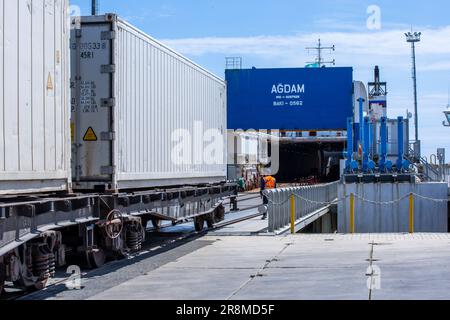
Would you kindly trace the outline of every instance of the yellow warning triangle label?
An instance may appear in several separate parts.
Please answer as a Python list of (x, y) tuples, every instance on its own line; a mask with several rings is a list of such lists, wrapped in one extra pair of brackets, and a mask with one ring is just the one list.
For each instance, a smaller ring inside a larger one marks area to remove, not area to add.
[(47, 83), (47, 90), (52, 90), (54, 89), (52, 77), (50, 73), (49, 72)]
[(83, 140), (89, 142), (98, 141), (97, 134), (96, 136), (95, 132), (92, 127), (89, 127), (87, 131), (84, 136)]

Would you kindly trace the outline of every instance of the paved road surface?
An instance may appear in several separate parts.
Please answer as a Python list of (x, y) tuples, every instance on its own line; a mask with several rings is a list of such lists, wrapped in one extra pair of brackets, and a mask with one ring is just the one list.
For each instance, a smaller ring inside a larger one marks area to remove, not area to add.
[[(257, 299), (354, 299), (358, 300), (377, 299), (450, 299), (450, 234), (417, 234), (413, 235), (393, 234), (389, 235), (302, 235), (280, 237), (258, 236), (247, 237), (209, 236), (193, 240), (164, 253), (153, 256), (144, 256), (141, 261), (117, 269), (113, 274), (85, 280), (86, 289), (76, 292), (64, 291), (34, 297), (54, 299), (147, 299), (151, 300), (166, 299), (172, 300), (209, 299)], [(369, 290), (367, 270), (371, 264), (376, 272), (373, 290)], [(126, 279), (120, 279), (120, 271), (135, 271)]]

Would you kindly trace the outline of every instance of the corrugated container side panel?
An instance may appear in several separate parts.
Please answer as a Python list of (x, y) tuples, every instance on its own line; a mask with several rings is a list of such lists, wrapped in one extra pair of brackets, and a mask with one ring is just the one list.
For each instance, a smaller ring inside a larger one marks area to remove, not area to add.
[(172, 120), (172, 116), (176, 118), (180, 115), (173, 112), (173, 107), (171, 104), (171, 97), (174, 92), (170, 92), (168, 88), (173, 88), (173, 90), (177, 90), (171, 85), (171, 79), (172, 73), (170, 60), (170, 56), (166, 53), (162, 53), (164, 58), (164, 68), (166, 71), (164, 75), (163, 99), (165, 100), (161, 106), (167, 105), (168, 110), (163, 111), (163, 123), (164, 127), (168, 129), (165, 134), (162, 142), (165, 147), (163, 153), (162, 163), (160, 165), (162, 169), (162, 172), (170, 172), (169, 168), (170, 164), (168, 157), (167, 157), (170, 144), (169, 136), (173, 133), (174, 127), (173, 128), (174, 123)]
[[(125, 126), (127, 122), (125, 118), (126, 116), (123, 109), (117, 109), (118, 119), (118, 132), (126, 132), (127, 128)], [(125, 104), (125, 99), (129, 98), (127, 93), (119, 91), (123, 88), (120, 88), (117, 93), (120, 100), (116, 103), (120, 105)], [(119, 149), (117, 151), (120, 161), (118, 166), (123, 167), (124, 165), (123, 161), (126, 161), (127, 156), (121, 153), (123, 151)], [(123, 78), (127, 76), (127, 72), (126, 68), (118, 68), (118, 72), (117, 77), (119, 78)], [(117, 46), (117, 52), (118, 56), (122, 56), (126, 47), (126, 40), (124, 37), (125, 46)], [(127, 136), (121, 135), (116, 135), (116, 140), (117, 138), (120, 145), (128, 142), (126, 141), (121, 141)]]
[[(142, 67), (138, 69), (136, 83), (137, 81), (137, 89), (140, 94), (138, 96), (138, 105), (139, 107), (137, 117), (137, 125), (138, 131), (143, 133), (143, 127), (144, 113), (148, 103), (144, 99), (144, 92), (143, 87), (146, 82), (144, 84), (143, 74), (145, 65), (144, 64), (142, 54), (143, 56), (143, 41), (139, 40), (137, 43), (138, 65)], [(145, 138), (145, 134), (140, 134), (137, 138), (137, 148), (136, 152), (137, 156), (136, 161), (136, 167), (138, 172), (146, 172), (143, 169), (143, 153), (146, 149), (144, 149), (143, 139)]]
[[(166, 127), (166, 134), (162, 137), (161, 142), (165, 149), (161, 150), (161, 160), (158, 165), (162, 173), (167, 172), (167, 168), (166, 159), (165, 154), (166, 156), (166, 148), (168, 147), (167, 142), (167, 134), (172, 134), (172, 127), (167, 122), (167, 116), (170, 112), (170, 108), (169, 101), (166, 96), (167, 95), (168, 79), (169, 68), (168, 67), (168, 58), (166, 53), (158, 50), (157, 54), (161, 55), (162, 60), (161, 71), (162, 82), (160, 96), (161, 100), (160, 105), (156, 106), (166, 110), (162, 110), (161, 114), (162, 118), (162, 122), (160, 126), (160, 130)], [(163, 108), (166, 107), (167, 109)]]
[(132, 41), (132, 48), (133, 58), (130, 68), (133, 72), (132, 76), (133, 90), (133, 106), (128, 106), (127, 112), (131, 115), (133, 124), (133, 133), (132, 137), (133, 143), (133, 147), (131, 153), (132, 157), (131, 170), (134, 172), (139, 172), (139, 167), (138, 163), (139, 159), (139, 142), (141, 134), (136, 134), (137, 132), (141, 133), (139, 126), (139, 114), (142, 107), (139, 102), (140, 96), (139, 80), (138, 78), (140, 70), (139, 57), (139, 41)]
[(58, 130), (55, 135), (55, 140), (56, 148), (55, 152), (56, 172), (60, 172), (65, 177), (68, 184), (71, 183), (71, 157), (70, 110), (70, 69), (70, 53), (69, 49), (70, 45), (69, 14), (69, 1), (63, 0), (55, 1), (57, 7), (55, 23), (55, 42), (58, 50), (55, 53), (56, 73), (54, 81), (55, 92), (57, 99), (55, 107), (57, 111), (55, 119), (56, 119)]
[[(122, 114), (122, 118), (120, 119), (122, 122), (122, 131), (120, 132), (125, 132), (125, 135), (118, 135), (123, 143), (125, 142), (126, 145), (131, 145), (131, 141), (128, 140), (130, 136), (129, 131), (128, 120), (128, 116), (124, 108), (117, 108)], [(131, 103), (132, 97), (130, 93), (130, 82), (128, 82), (124, 88), (120, 87), (118, 92), (120, 99), (120, 105)], [(120, 56), (125, 55), (123, 54), (128, 54), (128, 50), (130, 50), (127, 37), (123, 37), (124, 45), (119, 47)], [(124, 167), (128, 161), (130, 155), (123, 153), (123, 149), (118, 149), (119, 154), (122, 160), (121, 166)], [(131, 71), (127, 68), (119, 68), (119, 70), (123, 70), (121, 78), (128, 78)], [(128, 139), (124, 141), (121, 139)], [(123, 89), (126, 92), (122, 92)]]
[(4, 24), (5, 20), (4, 15), (4, 0), (0, 0), (0, 153), (1, 151), (0, 158), (0, 172), (5, 170), (5, 156), (4, 133), (4, 111), (5, 113), (4, 104), (4, 68), (3, 70), (4, 62), (3, 64), (4, 58)]
[(143, 106), (141, 122), (141, 126), (143, 134), (142, 136), (141, 143), (142, 148), (141, 151), (141, 170), (144, 172), (149, 172), (148, 163), (152, 160), (147, 155), (149, 148), (145, 146), (146, 137), (149, 135), (149, 130), (147, 122), (149, 118), (149, 110), (150, 102), (148, 98), (149, 93), (147, 89), (146, 91), (145, 84), (150, 85), (148, 77), (148, 73), (151, 72), (148, 68), (148, 59), (147, 55), (149, 46), (145, 41), (142, 41), (142, 49), (141, 53), (143, 66), (141, 73), (141, 90), (144, 94), (142, 96)]
[[(126, 115), (123, 109), (117, 107), (117, 112), (119, 116), (118, 123), (118, 128), (119, 132), (127, 132), (126, 122)], [(119, 105), (126, 103), (126, 99), (130, 98), (127, 93), (127, 88), (119, 88), (116, 93), (120, 100), (116, 102)], [(119, 164), (120, 168), (124, 166), (124, 162), (128, 159), (126, 154), (122, 154), (123, 150), (119, 149), (117, 151), (120, 160)], [(128, 75), (128, 70), (125, 68), (118, 68), (118, 72), (117, 77), (122, 79)], [(123, 55), (127, 47), (126, 44), (126, 39), (124, 38), (125, 46), (117, 46), (118, 57), (119, 56)], [(116, 138), (119, 144), (128, 143), (128, 141), (121, 141), (127, 137), (127, 136), (116, 134)], [(126, 90), (125, 92), (120, 91), (122, 90)], [(117, 60), (116, 63), (117, 65)]]
[(31, 18), (31, 12), (27, 6), (27, 2), (23, 1), (18, 1), (19, 9), (18, 25), (20, 37), (19, 38), (19, 53), (18, 78), (19, 102), (18, 106), (19, 136), (19, 170), (26, 171), (31, 171), (33, 166), (32, 165), (32, 139), (31, 130), (21, 130), (23, 129), (32, 127), (32, 119), (31, 86), (31, 47), (32, 41)]
[(135, 153), (137, 157), (135, 159), (135, 167), (137, 172), (143, 172), (142, 164), (143, 160), (143, 153), (146, 149), (146, 147), (144, 151), (143, 140), (145, 137), (143, 130), (142, 122), (144, 116), (143, 114), (146, 107), (146, 103), (144, 99), (143, 100), (144, 92), (142, 89), (144, 83), (142, 83), (143, 79), (142, 77), (143, 73), (143, 69), (144, 65), (142, 57), (142, 47), (143, 45), (141, 40), (136, 42), (137, 65), (137, 69), (135, 81), (136, 81), (137, 104), (138, 108), (136, 111), (136, 129), (142, 133), (136, 136), (136, 146)]
[(44, 7), (44, 0), (33, 0), (32, 6), (33, 14), (32, 20), (33, 36), (32, 51), (33, 49), (32, 60), (32, 89), (33, 105), (32, 110), (33, 124), (31, 129), (34, 141), (33, 142), (34, 144), (43, 146), (40, 148), (33, 148), (32, 154), (34, 170), (42, 172), (45, 171), (45, 158), (46, 150), (44, 138), (44, 129), (45, 125), (44, 112), (44, 94), (45, 90), (44, 71), (44, 15), (43, 11)]
[(63, 35), (64, 39), (63, 44), (63, 50), (62, 59), (67, 59), (67, 63), (63, 62), (63, 68), (64, 82), (69, 85), (64, 86), (63, 106), (65, 111), (62, 116), (66, 124), (64, 127), (65, 134), (63, 138), (63, 143), (64, 147), (63, 158), (64, 163), (63, 170), (68, 172), (69, 183), (72, 184), (71, 165), (71, 139), (71, 124), (70, 120), (71, 114), (71, 100), (70, 61), (70, 16), (66, 15), (70, 8), (69, 2), (64, 2), (63, 13), (63, 20), (68, 19), (67, 23), (63, 23)]
[[(160, 104), (160, 88), (161, 82), (157, 80), (160, 79), (160, 70), (161, 66), (160, 61), (160, 57), (156, 53), (156, 48), (152, 47), (152, 52), (153, 64), (152, 68), (153, 80), (151, 84), (155, 89), (155, 92), (153, 92), (153, 99), (151, 107), (152, 113), (152, 131), (155, 127), (158, 131), (158, 126), (160, 123), (158, 119), (160, 119), (159, 113), (162, 111), (155, 107)], [(157, 168), (157, 162), (158, 164), (161, 156), (159, 152), (157, 152), (158, 148), (158, 145), (152, 144), (152, 168), (151, 172), (156, 172)]]
[[(137, 98), (136, 105), (137, 107), (135, 117), (136, 127), (138, 132), (142, 133), (141, 121), (143, 108), (145, 107), (143, 104), (142, 98), (143, 92), (141, 88), (143, 84), (141, 82), (141, 76), (143, 64), (141, 58), (141, 45), (142, 41), (140, 39), (135, 42), (136, 46), (135, 48), (136, 56), (136, 64), (135, 68), (136, 72), (135, 83), (136, 100)], [(142, 158), (141, 155), (142, 151), (141, 146), (143, 134), (139, 134), (134, 136), (136, 141), (134, 153), (136, 156), (134, 159), (134, 164), (135, 172), (142, 172), (141, 166), (141, 162)]]
[[(161, 54), (162, 58), (161, 74), (159, 75), (162, 77), (161, 96), (161, 103), (158, 107), (165, 110), (161, 111), (162, 119), (162, 128), (165, 128), (166, 130), (161, 142), (164, 146), (164, 148), (161, 152), (162, 157), (160, 162), (158, 166), (162, 172), (168, 172), (167, 168), (168, 168), (166, 153), (168, 145), (167, 144), (167, 134), (172, 133), (172, 128), (170, 125), (173, 123), (168, 123), (168, 115), (172, 112), (171, 108), (170, 101), (167, 90), (169, 83), (170, 70), (168, 65), (169, 61), (167, 54), (163, 52), (157, 52), (157, 54)], [(177, 117), (179, 115), (174, 114), (173, 117)]]
[(150, 104), (148, 98), (148, 90), (145, 90), (145, 85), (150, 85), (147, 74), (148, 74), (148, 58), (147, 60), (148, 44), (142, 40), (140, 41), (141, 49), (140, 51), (142, 67), (140, 77), (141, 80), (140, 85), (140, 89), (142, 93), (142, 104), (143, 108), (141, 109), (140, 126), (143, 134), (140, 140), (140, 168), (141, 172), (149, 172), (148, 163), (151, 160), (147, 157), (147, 153), (149, 148), (145, 146), (145, 139), (148, 135), (148, 127), (146, 124), (148, 118), (149, 120), (148, 112)]
[[(55, 30), (55, 44), (56, 48), (55, 55), (56, 55), (55, 60), (55, 92), (55, 133), (54, 137), (55, 143), (55, 170), (59, 171), (63, 170), (65, 164), (64, 160), (65, 148), (64, 149), (65, 133), (66, 133), (64, 129), (67, 123), (62, 116), (67, 112), (64, 107), (64, 97), (65, 87), (70, 83), (65, 81), (65, 76), (62, 72), (62, 63), (61, 56), (63, 52), (62, 34), (64, 34), (63, 26), (65, 22), (63, 11), (65, 9), (61, 2), (55, 1), (55, 18), (54, 22)], [(62, 83), (66, 84), (63, 87)]]
[(47, 150), (45, 160), (45, 169), (53, 172), (56, 168), (55, 162), (56, 154), (56, 148), (54, 139), (55, 131), (54, 115), (55, 111), (55, 103), (54, 88), (50, 89), (54, 85), (55, 57), (54, 53), (56, 48), (54, 41), (55, 33), (53, 19), (55, 13), (54, 6), (54, 2), (50, 0), (46, 0), (44, 14), (45, 14), (44, 29), (44, 34), (45, 44), (44, 49), (45, 73), (47, 81), (45, 101), (45, 139)]
[(60, 97), (61, 93), (61, 89), (59, 83), (60, 79), (59, 75), (60, 69), (58, 63), (58, 55), (61, 51), (60, 45), (60, 41), (58, 39), (58, 35), (60, 31), (59, 26), (60, 21), (59, 20), (60, 13), (59, 10), (59, 6), (57, 2), (54, 2), (53, 9), (53, 18), (54, 16), (53, 27), (54, 32), (53, 35), (54, 39), (53, 62), (53, 87), (54, 85), (53, 94), (53, 106), (54, 110), (52, 113), (52, 120), (54, 124), (53, 130), (53, 134), (50, 139), (52, 139), (52, 143), (54, 144), (54, 159), (52, 159), (54, 163), (54, 170), (58, 170), (60, 162), (59, 160), (59, 156), (62, 152), (60, 144), (58, 146), (59, 139), (62, 134), (60, 130), (61, 124), (59, 120), (59, 116), (61, 112), (60, 104), (61, 102)]
[[(146, 52), (148, 62), (147, 73), (147, 80), (150, 86), (154, 86), (154, 79), (155, 75), (154, 68), (154, 63), (153, 48), (149, 45), (147, 45), (147, 54)], [(148, 112), (148, 116), (150, 120), (147, 123), (147, 128), (146, 135), (149, 136), (151, 132), (151, 129), (154, 125), (154, 112), (152, 107), (150, 106), (154, 105), (154, 94), (147, 89), (147, 97), (149, 105)], [(154, 146), (150, 146), (147, 150), (146, 155), (148, 159), (148, 172), (152, 171), (153, 162), (151, 160), (154, 155)]]
[[(126, 106), (126, 112), (129, 118), (130, 124), (129, 129), (130, 141), (129, 152), (124, 151), (129, 154), (130, 157), (126, 168), (130, 168), (133, 172), (136, 171), (134, 160), (135, 156), (134, 152), (136, 148), (137, 137), (133, 134), (134, 130), (137, 130), (135, 113), (133, 111), (138, 107), (136, 103), (137, 96), (136, 95), (136, 82), (134, 78), (137, 71), (135, 68), (135, 57), (131, 56), (136, 52), (135, 43), (129, 35), (129, 43), (130, 53), (131, 60), (127, 61), (128, 65), (126, 66), (131, 72), (127, 81), (129, 81), (131, 85), (130, 93), (132, 96), (131, 103)], [(118, 58), (123, 60), (123, 57)]]
[[(177, 125), (177, 120), (183, 113), (178, 111), (181, 109), (176, 108), (174, 104), (174, 97), (177, 93), (178, 89), (174, 80), (174, 67), (178, 62), (171, 56), (167, 54), (167, 59), (168, 67), (169, 71), (167, 75), (167, 83), (166, 92), (169, 104), (170, 112), (165, 114), (167, 123), (170, 124), (171, 130), (169, 133), (169, 135), (179, 128)], [(164, 163), (166, 164), (166, 172), (172, 171), (171, 166), (172, 162), (170, 158), (170, 152), (165, 152), (165, 159)], [(168, 136), (168, 146), (171, 146), (170, 136)], [(182, 172), (181, 171), (182, 167), (178, 167), (178, 171)], [(169, 94), (170, 91), (174, 92), (176, 94)], [(175, 119), (171, 118), (170, 115), (174, 115)]]
[[(193, 120), (197, 121), (201, 119), (205, 119), (205, 123), (198, 124), (200, 128), (200, 125), (203, 130), (207, 129), (203, 126), (207, 123), (206, 122), (208, 119), (205, 115), (203, 107), (205, 104), (205, 95), (195, 95), (195, 103), (201, 106), (201, 108), (195, 108), (195, 119)], [(204, 91), (205, 89), (204, 84), (204, 80), (201, 74), (197, 73), (195, 73), (196, 79), (195, 83), (197, 84), (194, 89), (195, 91), (198, 90)], [(200, 147), (199, 148), (199, 149), (195, 151), (198, 156), (197, 160), (200, 161), (202, 160), (202, 146), (197, 141), (197, 139), (202, 139), (198, 136), (194, 135), (193, 142)], [(196, 170), (200, 170), (200, 165), (196, 163), (195, 162), (196, 166), (195, 165)]]
[[(194, 162), (194, 169), (195, 171), (199, 170), (199, 166), (198, 162), (201, 155), (201, 147), (196, 140), (198, 139), (198, 136), (196, 135), (195, 128), (196, 123), (195, 122), (202, 118), (199, 117), (202, 112), (201, 108), (203, 105), (202, 100), (203, 96), (197, 96), (194, 92), (199, 89), (202, 90), (201, 76), (197, 72), (193, 72), (194, 77), (192, 97), (192, 104), (194, 113), (194, 133), (193, 131), (192, 136), (194, 147), (194, 152), (193, 156)], [(196, 124), (199, 125), (201, 124)]]
[[(203, 118), (203, 108), (196, 108), (195, 106), (196, 104), (202, 107), (203, 107), (204, 103), (204, 95), (198, 96), (195, 94), (193, 97), (194, 110), (195, 112), (194, 121), (197, 121), (201, 119), (205, 119), (206, 120), (208, 118)], [(204, 85), (202, 80), (203, 80), (201, 75), (197, 73), (194, 73), (195, 77), (194, 87), (194, 91), (200, 90), (203, 91), (204, 89)], [(193, 137), (193, 142), (199, 147), (195, 152), (195, 156), (197, 156), (196, 160), (199, 161), (201, 160), (201, 152), (202, 148), (201, 147), (196, 140), (200, 137), (194, 134), (197, 132), (194, 132)], [(195, 170), (199, 170), (199, 165), (196, 161), (195, 164)], [(200, 123), (198, 123), (198, 124), (200, 128)], [(201, 124), (202, 126), (205, 124)]]
[(121, 177), (135, 176), (144, 179), (170, 179), (188, 177), (212, 175), (225, 175), (225, 170), (219, 165), (210, 165), (202, 164), (192, 167), (187, 165), (177, 166), (171, 160), (172, 134), (179, 129), (186, 129), (193, 135), (194, 121), (203, 121), (204, 130), (221, 128), (225, 123), (220, 103), (220, 93), (225, 84), (211, 77), (150, 39), (138, 34), (127, 26), (119, 23), (117, 43), (118, 47), (118, 95), (118, 113), (120, 121), (117, 141), (120, 158), (118, 172)]
[[(146, 44), (146, 52), (145, 56), (147, 65), (145, 76), (146, 74), (146, 81), (150, 84), (148, 85), (152, 85), (152, 81), (151, 76), (153, 69), (152, 71), (151, 65), (152, 67), (151, 52), (151, 46), (148, 44)], [(146, 159), (146, 170), (147, 172), (151, 172), (151, 148), (147, 148), (145, 155)], [(151, 92), (148, 90), (146, 90), (146, 100), (148, 104), (148, 106), (151, 106)], [(151, 126), (151, 122), (147, 122), (145, 125), (146, 133), (147, 138), (150, 134)], [(151, 119), (151, 108), (146, 108), (147, 115), (146, 113), (146, 115), (147, 119)]]
[[(168, 146), (171, 146), (171, 135), (177, 130), (181, 129), (182, 127), (177, 125), (179, 119), (183, 116), (183, 112), (179, 112), (182, 106), (176, 106), (174, 97), (178, 94), (178, 89), (175, 78), (175, 68), (179, 63), (179, 61), (176, 61), (171, 55), (167, 55), (168, 61), (169, 72), (168, 73), (168, 86), (166, 87), (167, 95), (169, 99), (170, 113), (166, 113), (166, 121), (171, 125), (171, 129), (167, 138)], [(173, 164), (171, 160), (171, 153), (169, 152), (165, 152), (165, 156), (166, 172), (172, 172), (174, 168), (172, 168)], [(182, 172), (182, 167), (178, 167), (176, 171)], [(169, 115), (174, 115), (176, 119), (174, 119)], [(175, 94), (169, 94), (171, 90)], [(169, 151), (170, 148), (166, 149)]]
[[(186, 83), (187, 82), (182, 80), (187, 78), (184, 77), (182, 66), (179, 64), (177, 70), (177, 78), (178, 82), (177, 83), (177, 87), (180, 91), (180, 95), (177, 95), (177, 105), (179, 106), (183, 105), (183, 101), (182, 97), (186, 97), (186, 92), (185, 87)], [(181, 117), (178, 117), (177, 126), (181, 128), (182, 122), (182, 121)], [(181, 170), (187, 173), (188, 169), (186, 165), (187, 164), (183, 164)], [(184, 121), (189, 121), (188, 112), (186, 112), (186, 120)]]
[(68, 117), (68, 89), (67, 66), (68, 35), (65, 31), (67, 0), (22, 0), (14, 1), (0, 0), (0, 94), (0, 172), (0, 193), (23, 193), (66, 189), (70, 180), (68, 166), (69, 155), (66, 154), (69, 134)]
[[(193, 121), (192, 112), (192, 108), (190, 100), (190, 90), (192, 83), (190, 77), (189, 69), (183, 68), (183, 79), (187, 79), (183, 82), (184, 89), (184, 93), (183, 96), (186, 97), (184, 103), (186, 104), (187, 112), (186, 117), (187, 121), (191, 123)], [(185, 163), (184, 168), (184, 170), (189, 171), (190, 169), (189, 165)], [(184, 133), (183, 138), (185, 138), (186, 133)]]
[[(128, 100), (127, 105), (134, 105), (135, 93), (132, 91), (135, 86), (132, 80), (132, 75), (134, 74), (134, 70), (129, 66), (122, 66), (128, 70), (126, 80), (127, 81), (126, 86), (126, 93), (129, 97), (129, 102)], [(123, 108), (124, 112), (126, 115), (127, 129), (126, 133), (128, 141), (127, 145), (130, 149), (134, 145), (135, 141), (133, 141), (132, 131), (134, 126), (132, 116), (127, 110), (129, 109)], [(124, 162), (124, 168), (126, 168), (130, 165), (133, 155), (124, 149), (119, 148), (122, 154), (126, 154), (127, 159), (125, 164)], [(126, 36), (126, 44), (128, 49), (127, 54), (130, 57), (133, 51), (132, 44), (130, 40), (130, 36)], [(119, 69), (122, 61), (118, 60)], [(120, 84), (118, 88), (121, 88)], [(121, 80), (117, 80), (120, 82)], [(121, 57), (118, 58), (121, 59)]]
[(139, 61), (135, 61), (139, 58), (139, 54), (137, 46), (137, 41), (131, 41), (132, 46), (131, 47), (133, 56), (131, 62), (130, 60), (131, 66), (128, 67), (133, 71), (131, 81), (133, 88), (132, 92), (133, 96), (133, 101), (132, 105), (127, 105), (127, 112), (131, 117), (132, 121), (132, 125), (131, 138), (133, 143), (130, 151), (131, 157), (132, 155), (130, 170), (133, 172), (139, 172), (137, 163), (138, 159), (138, 154), (140, 134), (136, 134), (140, 129), (138, 125), (138, 116), (141, 106), (139, 103), (140, 94), (138, 84), (139, 86), (139, 82), (137, 79), (139, 72)]
[[(151, 129), (156, 128), (159, 123), (157, 119), (159, 119), (159, 110), (155, 106), (159, 104), (159, 89), (160, 81), (158, 81), (159, 77), (159, 70), (160, 66), (159, 61), (159, 56), (155, 54), (156, 52), (156, 48), (152, 47), (151, 51), (152, 59), (152, 81), (150, 85), (155, 88), (155, 92), (152, 92), (153, 97), (151, 102), (152, 124)], [(157, 165), (160, 155), (157, 151), (158, 146), (153, 144), (151, 148), (152, 152), (151, 159), (152, 159), (151, 172), (155, 172), (157, 168)]]
[(4, 122), (5, 140), (5, 171), (15, 172), (19, 171), (19, 156), (18, 121), (18, 34), (18, 2), (14, 1), (4, 1), (5, 9), (4, 30), (5, 34), (4, 39), (4, 90), (5, 94), (4, 99), (5, 118)]

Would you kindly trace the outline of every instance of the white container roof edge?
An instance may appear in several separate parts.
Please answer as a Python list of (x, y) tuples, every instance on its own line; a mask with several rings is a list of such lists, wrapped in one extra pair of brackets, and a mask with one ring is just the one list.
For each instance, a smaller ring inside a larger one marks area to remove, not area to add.
[[(124, 27), (132, 30), (144, 39), (149, 40), (160, 46), (164, 50), (168, 51), (168, 52), (177, 56), (189, 64), (199, 69), (203, 72), (208, 76), (222, 84), (226, 86), (226, 81), (210, 71), (201, 66), (175, 50), (171, 48), (167, 45), (156, 39), (152, 37), (145, 32), (123, 19), (116, 14), (112, 13), (108, 13), (100, 16), (85, 16), (81, 17), (81, 22), (84, 23), (94, 22), (98, 22), (100, 17), (105, 17), (110, 15), (115, 17), (116, 21)], [(100, 20), (103, 21), (108, 22), (108, 20)]]

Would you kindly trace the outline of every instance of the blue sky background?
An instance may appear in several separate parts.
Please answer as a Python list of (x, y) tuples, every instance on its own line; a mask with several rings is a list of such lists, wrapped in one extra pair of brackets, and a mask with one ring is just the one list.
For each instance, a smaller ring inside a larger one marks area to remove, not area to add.
[[(314, 54), (304, 49), (308, 46), (314, 46), (319, 36), (325, 45), (336, 44), (336, 53), (326, 55), (331, 59), (335, 58), (338, 66), (353, 66), (355, 79), (366, 83), (372, 80), (373, 68), (376, 64), (380, 65), (383, 80), (388, 81), (389, 99), (389, 116), (406, 115), (406, 109), (413, 110), (410, 49), (403, 34), (412, 27), (423, 32), (423, 41), (417, 46), (417, 53), (420, 119), (420, 131), (425, 156), (434, 153), (438, 147), (447, 147), (447, 160), (450, 160), (450, 129), (442, 126), (443, 116), (442, 112), (448, 104), (448, 93), (450, 85), (450, 6), (449, 0), (406, 1), (316, 0), (312, 1), (290, 0), (157, 0), (150, 1), (134, 0), (100, 0), (100, 13), (115, 12), (150, 35), (172, 47), (219, 76), (224, 78), (225, 56), (241, 56), (245, 67), (303, 67), (307, 61), (314, 60)], [(381, 8), (381, 30), (368, 30), (366, 23), (369, 17), (367, 9), (372, 4)], [(90, 0), (72, 0), (70, 4), (80, 6), (83, 14), (90, 14)]]

